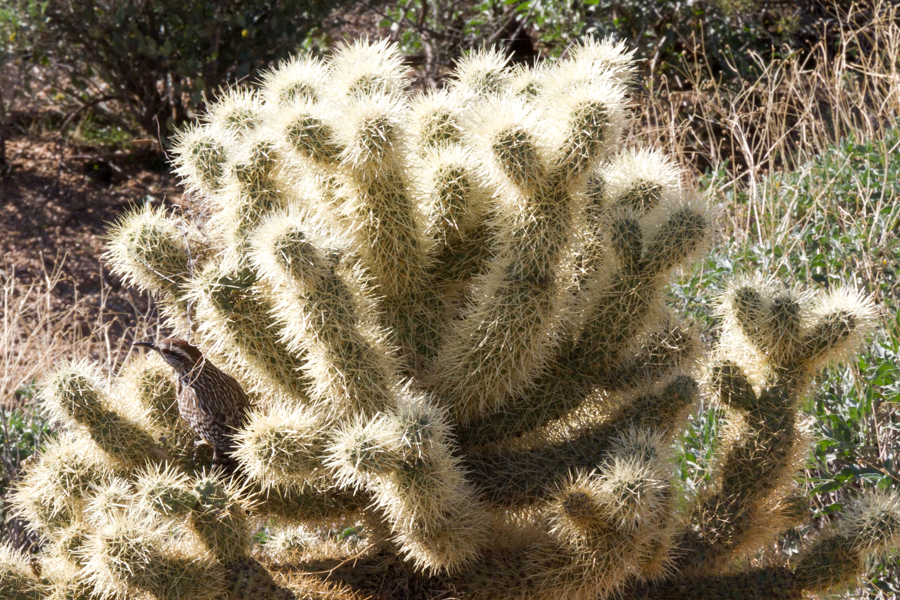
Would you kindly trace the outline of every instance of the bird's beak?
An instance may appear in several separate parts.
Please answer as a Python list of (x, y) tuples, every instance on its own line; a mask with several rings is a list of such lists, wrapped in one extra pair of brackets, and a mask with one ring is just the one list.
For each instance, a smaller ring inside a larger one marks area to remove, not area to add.
[(139, 342), (135, 342), (132, 346), (139, 347), (144, 347), (152, 349), (155, 349), (155, 345), (153, 342), (149, 341), (143, 341)]

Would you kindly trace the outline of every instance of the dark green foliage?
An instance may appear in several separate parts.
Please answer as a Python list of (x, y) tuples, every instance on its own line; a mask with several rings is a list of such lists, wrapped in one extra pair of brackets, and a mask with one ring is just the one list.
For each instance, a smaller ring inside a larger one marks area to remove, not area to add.
[(480, 46), (488, 40), (503, 43), (515, 62), (531, 62), (541, 52), (556, 56), (586, 34), (623, 39), (654, 75), (671, 75), (680, 72), (685, 64), (706, 65), (713, 74), (750, 76), (759, 68), (750, 58), (752, 51), (775, 58), (784, 51), (784, 45), (804, 49), (822, 35), (821, 23), (834, 16), (831, 4), (818, 2), (786, 4), (773, 0), (702, 0), (688, 3), (675, 0), (588, 0), (584, 2), (569, 0), (483, 0), (472, 3), (443, 1), (402, 0), (390, 4), (379, 25), (397, 31), (397, 38), (404, 52), (418, 57), (423, 56), (426, 81), (440, 74), (441, 68), (460, 53)]
[[(12, 485), (17, 479), (22, 466), (40, 447), (44, 438), (52, 434), (47, 418), (27, 408), (0, 408), (0, 465), (2, 469), (0, 473), (0, 540), (9, 540), (16, 548), (30, 545), (32, 537), (25, 530), (21, 520), (12, 516), (8, 510), (7, 495)], [(34, 384), (30, 384), (20, 389), (21, 395), (30, 399), (34, 394)]]
[[(24, 23), (20, 29), (27, 37), (20, 42), (38, 60), (49, 60), (65, 65), (69, 80), (61, 84), (73, 96), (90, 105), (115, 102), (127, 117), (126, 124), (132, 124), (153, 137), (167, 137), (177, 125), (193, 115), (218, 88), (254, 74), (269, 63), (284, 58), (302, 44), (309, 29), (341, 1), (310, 2), (306, 0), (256, 0), (249, 2), (200, 2), (117, 0), (102, 2), (95, 0), (37, 2), (33, 0), (13, 0), (13, 8)], [(103, 95), (97, 94), (93, 81), (98, 78), (109, 87)]]

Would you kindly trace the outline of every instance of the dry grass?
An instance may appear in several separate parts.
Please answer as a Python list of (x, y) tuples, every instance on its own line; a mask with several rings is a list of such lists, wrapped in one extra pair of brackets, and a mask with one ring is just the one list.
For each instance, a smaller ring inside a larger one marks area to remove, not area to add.
[[(898, 123), (900, 116), (900, 13), (898, 7), (879, 1), (872, 10), (849, 9), (838, 33), (840, 44), (820, 42), (804, 57), (796, 52), (781, 60), (769, 61), (753, 56), (761, 74), (757, 80), (720, 81), (701, 63), (681, 65), (689, 91), (671, 91), (667, 81), (650, 81), (636, 98), (641, 117), (630, 134), (634, 141), (657, 145), (684, 164), (692, 167), (688, 176), (695, 179), (705, 171), (726, 168), (728, 173), (711, 192), (719, 196), (736, 186), (746, 186), (751, 203), (730, 214), (727, 233), (743, 238), (750, 235), (760, 240), (779, 238), (792, 223), (784, 221), (784, 204), (766, 176), (781, 170), (791, 170), (824, 153), (836, 142), (849, 139), (858, 143), (881, 138), (884, 132)], [(877, 184), (860, 191), (870, 198)], [(873, 207), (880, 200), (872, 196)]]
[(149, 330), (149, 314), (139, 315), (135, 323), (122, 324), (121, 316), (111, 314), (104, 306), (108, 293), (101, 293), (101, 306), (92, 308), (76, 294), (74, 300), (62, 309), (53, 291), (65, 281), (65, 264), (62, 260), (51, 273), (45, 271), (42, 278), (27, 282), (20, 279), (11, 265), (0, 267), (0, 282), (2, 286), (2, 304), (0, 308), (0, 395), (0, 406), (14, 406), (21, 403), (23, 391), (61, 359), (68, 357), (91, 356), (111, 373), (131, 352), (131, 340)]

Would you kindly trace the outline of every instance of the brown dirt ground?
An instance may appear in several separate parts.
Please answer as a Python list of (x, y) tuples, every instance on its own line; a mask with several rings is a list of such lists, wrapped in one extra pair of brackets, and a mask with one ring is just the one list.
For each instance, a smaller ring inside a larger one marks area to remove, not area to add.
[(147, 202), (180, 206), (183, 191), (158, 152), (121, 153), (75, 144), (59, 145), (54, 141), (22, 134), (7, 141), (7, 155), (12, 165), (11, 173), (0, 179), (0, 270), (26, 284), (41, 279), (58, 268), (63, 277), (52, 290), (50, 311), (59, 312), (78, 302), (80, 312), (75, 319), (86, 327), (97, 322), (98, 314), (117, 322), (110, 332), (120, 336), (138, 315), (150, 309), (148, 297), (124, 286), (120, 278), (112, 274), (101, 258), (106, 228), (129, 207)]

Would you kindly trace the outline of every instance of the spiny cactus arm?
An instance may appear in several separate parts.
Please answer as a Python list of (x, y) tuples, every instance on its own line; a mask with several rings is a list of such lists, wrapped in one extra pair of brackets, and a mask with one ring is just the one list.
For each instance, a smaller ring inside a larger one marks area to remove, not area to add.
[(602, 389), (626, 395), (629, 389), (644, 386), (647, 381), (657, 381), (686, 369), (698, 352), (697, 334), (689, 323), (665, 319), (660, 328), (635, 341), (636, 350), (625, 354), (626, 358), (613, 372), (599, 376), (580, 372), (576, 369), (577, 357), (560, 358), (551, 363), (546, 374), (539, 379), (527, 393), (508, 403), (502, 411), (494, 412), (460, 426), (457, 431), (457, 439), (463, 447), (502, 442), (535, 430), (554, 420), (563, 418), (579, 407), (595, 392)]
[(872, 330), (876, 321), (877, 311), (871, 299), (854, 289), (845, 287), (840, 287), (823, 295), (811, 308), (808, 324), (804, 329), (805, 334), (801, 339), (797, 355), (792, 362), (802, 368), (807, 377), (811, 378), (824, 367), (852, 357)]
[(25, 520), (31, 530), (45, 536), (51, 536), (82, 519), (85, 502), (93, 486), (109, 480), (113, 475), (117, 460), (113, 460), (91, 440), (71, 434), (64, 434), (58, 439), (46, 445), (37, 463), (28, 466), (24, 474), (19, 480), (11, 496), (11, 503), (15, 514)]
[(428, 280), (412, 303), (416, 320), (413, 373), (420, 376), (437, 354), (444, 328), (451, 319), (447, 312), (461, 299), (460, 293), (471, 277), (478, 273), (488, 258), (489, 244), (484, 219), (488, 204), (487, 193), (478, 180), (471, 152), (459, 142), (458, 107), (453, 111), (441, 104), (436, 105), (433, 98), (425, 96), (429, 101), (413, 108), (413, 124), (418, 126), (413, 139), (424, 147), (416, 161), (414, 192), (418, 198), (419, 212), (425, 217), (424, 236), (429, 264)]
[(327, 105), (327, 100), (323, 102), (308, 101), (274, 111), (270, 117), (270, 127), (276, 132), (280, 132), (279, 148), (288, 161), (296, 166), (308, 163), (322, 179), (322, 185), (327, 185), (327, 179), (333, 176), (333, 171), (339, 166), (339, 159), (344, 149), (339, 145), (331, 122), (335, 117)]
[(691, 517), (696, 526), (688, 536), (690, 561), (708, 571), (730, 560), (738, 553), (757, 548), (762, 542), (759, 535), (772, 536), (771, 528), (763, 526), (773, 515), (763, 501), (788, 483), (806, 449), (805, 438), (796, 426), (796, 410), (783, 395), (775, 391), (767, 391), (758, 399), (758, 408), (746, 414), (743, 421), (744, 426), (727, 445), (721, 465), (720, 489), (703, 500)]
[(678, 371), (688, 372), (699, 355), (700, 347), (698, 331), (690, 321), (680, 320), (674, 314), (664, 318), (659, 326), (634, 340), (635, 351), (628, 351), (616, 366), (614, 371), (606, 376), (600, 383), (603, 388), (622, 392), (650, 381), (662, 379)]
[(141, 426), (138, 420), (130, 418), (126, 411), (133, 412), (136, 407), (130, 404), (114, 401), (109, 395), (96, 366), (84, 361), (62, 363), (48, 375), (39, 389), (39, 400), (48, 411), (52, 421), (82, 431), (88, 435), (113, 458), (134, 467), (149, 461), (158, 461), (167, 458), (158, 443), (145, 427)]
[(224, 359), (226, 370), (241, 374), (248, 385), (248, 391), (256, 391), (268, 398), (276, 391), (285, 397), (285, 402), (302, 405), (309, 403), (308, 391), (312, 381), (302, 375), (305, 356), (300, 350), (290, 350), (281, 338), (277, 322), (273, 316), (273, 304), (266, 288), (261, 284), (257, 275), (250, 267), (232, 269), (219, 263), (210, 262), (198, 272), (189, 285), (191, 298), (196, 312), (198, 334), (207, 344), (209, 352)]
[(513, 449), (493, 453), (470, 450), (466, 455), (465, 463), (473, 482), (491, 505), (508, 506), (528, 505), (547, 496), (572, 468), (591, 470), (603, 463), (618, 435), (635, 427), (646, 428), (668, 435), (675, 432), (686, 408), (692, 404), (698, 393), (698, 386), (690, 377), (682, 375), (672, 379), (658, 391), (645, 392), (623, 402), (623, 408), (608, 420), (599, 424), (589, 424), (581, 430), (570, 432), (560, 441), (555, 441), (553, 432), (547, 433), (548, 440), (533, 447), (519, 450)]
[(221, 189), (227, 163), (229, 150), (236, 142), (236, 135), (226, 128), (216, 126), (208, 124), (192, 124), (176, 134), (172, 150), (176, 167), (175, 173), (181, 177), (187, 191), (207, 200), (214, 197)]
[(344, 113), (333, 125), (340, 145), (344, 148), (337, 171), (338, 188), (335, 192), (342, 218), (336, 222), (342, 233), (351, 237), (353, 250), (379, 296), (379, 320), (390, 337), (390, 343), (397, 347), (408, 371), (416, 370), (419, 347), (428, 347), (426, 340), (435, 336), (428, 331), (432, 324), (420, 308), (433, 293), (428, 274), (426, 227), (424, 216), (419, 212), (412, 187), (409, 156), (405, 146), (407, 109), (404, 100), (397, 96), (374, 94), (348, 98)]
[(362, 319), (356, 303), (364, 300), (361, 291), (354, 289), (354, 274), (348, 271), (346, 277), (340, 276), (338, 256), (328, 255), (319, 248), (328, 248), (331, 244), (317, 243), (315, 227), (302, 213), (289, 212), (273, 215), (255, 234), (253, 259), (254, 267), (273, 290), (275, 311), (290, 349), (304, 352), (309, 357), (302, 369), (312, 381), (310, 396), (324, 411), (340, 417), (357, 414), (373, 415), (394, 405), (391, 376), (399, 371), (383, 341), (385, 335)]
[(752, 348), (756, 355), (744, 365), (749, 373), (787, 388), (794, 396), (804, 394), (816, 373), (827, 365), (836, 363), (852, 355), (872, 329), (877, 312), (871, 300), (853, 289), (840, 287), (826, 293), (813, 296), (784, 288), (772, 280), (750, 279), (736, 282), (723, 298), (722, 309), (726, 334), (720, 344), (725, 355), (739, 354), (739, 348)]
[(327, 102), (326, 89), (328, 74), (327, 66), (320, 60), (312, 56), (293, 56), (280, 62), (277, 67), (267, 71), (262, 75), (260, 85), (260, 95), (263, 102), (265, 111), (276, 112), (281, 109), (307, 105), (311, 103)]
[[(713, 569), (740, 553), (755, 549), (773, 534), (772, 528), (764, 526), (770, 516), (766, 502), (771, 503), (785, 489), (807, 450), (807, 437), (796, 425), (800, 397), (808, 389), (816, 368), (845, 356), (860, 343), (871, 327), (874, 311), (870, 302), (856, 293), (839, 290), (819, 299), (784, 290), (770, 281), (738, 281), (724, 296), (723, 307), (725, 326), (718, 362), (711, 365), (709, 380), (713, 391), (727, 407), (739, 415), (743, 427), (730, 436), (716, 478), (717, 490), (709, 494), (698, 506), (692, 518), (695, 527), (687, 536), (692, 565), (701, 569)], [(750, 373), (764, 383), (758, 393), (754, 389)]]
[(237, 138), (251, 133), (262, 124), (264, 115), (261, 101), (259, 95), (255, 90), (239, 87), (232, 87), (222, 91), (215, 102), (211, 104), (203, 118), (210, 125), (226, 130)]
[(329, 66), (314, 57), (291, 58), (263, 77), (262, 96), (265, 100), (266, 128), (274, 134), (282, 162), (281, 181), (285, 190), (290, 190), (291, 202), (301, 202), (305, 207), (321, 213), (326, 222), (337, 224), (344, 219), (339, 212), (339, 201), (335, 194), (338, 187), (337, 174), (340, 156), (344, 149), (338, 142), (332, 123), (338, 119), (333, 91), (329, 87)]
[[(576, 255), (577, 280), (575, 313), (581, 320), (574, 320), (571, 326), (573, 333), (577, 333), (594, 312), (597, 293), (614, 284), (619, 267), (616, 260), (624, 260), (626, 266), (635, 260), (636, 247), (623, 255), (623, 229), (642, 229), (639, 234), (641, 240), (645, 234), (644, 229), (649, 229), (652, 212), (662, 213), (679, 204), (684, 193), (681, 186), (679, 172), (674, 165), (658, 152), (641, 150), (624, 150), (612, 158), (608, 164), (598, 164), (588, 176), (583, 188), (585, 206), (580, 218), (583, 222), (584, 240)], [(617, 225), (617, 219), (626, 221)]]
[(573, 82), (569, 89), (563, 89), (552, 80), (559, 74), (565, 79), (566, 64), (556, 69), (547, 70), (548, 84), (535, 100), (537, 104), (545, 105), (550, 120), (557, 124), (556, 140), (554, 140), (553, 175), (560, 178), (564, 187), (574, 191), (581, 191), (596, 165), (606, 158), (610, 151), (618, 142), (625, 123), (624, 105), (626, 89), (620, 82), (613, 78), (595, 77)]
[(626, 598), (645, 598), (662, 600), (694, 598), (700, 596), (704, 598), (751, 598), (798, 599), (805, 592), (819, 594), (839, 591), (857, 583), (865, 568), (867, 558), (900, 550), (900, 498), (894, 493), (877, 492), (860, 497), (852, 503), (834, 529), (823, 533), (801, 552), (793, 569), (781, 566), (766, 566), (753, 568), (741, 573), (727, 574), (676, 576), (669, 581), (649, 588), (639, 586), (625, 594)]
[[(410, 145), (413, 152), (413, 185), (419, 211), (425, 220), (424, 229), (432, 286), (432, 294), (447, 306), (453, 306), (460, 298), (460, 287), (466, 285), (470, 278), (480, 272), (489, 254), (490, 242), (485, 221), (489, 206), (489, 192), (480, 181), (474, 155), (464, 141), (464, 137), (469, 101), (465, 93), (443, 89), (413, 97), (410, 108)], [(426, 306), (422, 308), (431, 322), (425, 325), (418, 351), (426, 362), (433, 361), (440, 339), (441, 328), (449, 319), (446, 308)]]
[[(452, 407), (461, 423), (499, 408), (506, 398), (517, 393), (543, 370), (557, 345), (562, 317), (569, 301), (565, 291), (572, 276), (566, 248), (576, 243), (573, 225), (575, 207), (568, 191), (572, 178), (577, 178), (584, 165), (566, 163), (570, 140), (563, 138), (555, 149), (552, 140), (542, 139), (541, 132), (550, 125), (537, 108), (523, 101), (502, 101), (498, 99), (484, 102), (477, 110), (478, 117), (470, 135), (481, 162), (482, 177), (496, 190), (490, 218), (495, 231), (493, 257), (484, 276), (478, 278), (474, 304), (464, 319), (452, 323), (435, 361), (433, 377), (435, 393)], [(601, 141), (621, 116), (611, 108), (608, 115), (593, 115), (604, 122), (590, 129), (587, 139), (578, 141), (586, 160), (596, 160), (602, 149), (593, 142)], [(564, 125), (585, 115), (559, 115)], [(596, 114), (605, 111), (598, 106), (593, 106)]]
[[(411, 116), (410, 123), (412, 149), (421, 161), (423, 167), (427, 167), (428, 162), (427, 158), (432, 152), (447, 149), (453, 155), (463, 142), (465, 111), (465, 96), (448, 89), (440, 89), (428, 91), (413, 98), (410, 103)], [(451, 218), (450, 223), (460, 223)]]
[(172, 314), (177, 316), (186, 314), (185, 284), (191, 274), (192, 262), (203, 256), (205, 249), (193, 231), (187, 226), (165, 215), (165, 207), (154, 208), (148, 204), (140, 208), (127, 213), (112, 226), (108, 234), (104, 258), (115, 273), (140, 290), (150, 292), (161, 298)]
[(593, 598), (606, 596), (621, 588), (635, 574), (643, 574), (645, 564), (650, 564), (657, 555), (665, 556), (671, 548), (670, 529), (666, 526), (673, 506), (673, 497), (667, 469), (660, 469), (657, 460), (643, 460), (633, 456), (627, 459), (618, 456), (593, 477), (577, 479), (557, 495), (550, 510), (551, 532), (558, 546), (555, 553), (536, 552), (529, 577), (535, 581), (543, 597)]
[(703, 250), (713, 229), (713, 215), (700, 199), (691, 198), (659, 207), (658, 218), (637, 219), (626, 214), (612, 217), (610, 227), (610, 244), (616, 259), (612, 274), (601, 273), (592, 283), (588, 283), (586, 293), (590, 299), (584, 319), (584, 324), (572, 354), (581, 358), (579, 368), (585, 372), (614, 373), (616, 364), (621, 360), (621, 353), (627, 350), (631, 341), (663, 314), (659, 308), (662, 291), (672, 274), (672, 269), (690, 260)]
[(245, 426), (235, 434), (235, 450), (234, 457), (241, 465), (242, 472), (251, 480), (259, 484), (264, 488), (274, 486), (302, 488), (308, 482), (322, 477), (325, 472), (322, 462), (322, 457), (327, 446), (329, 431), (335, 424), (326, 420), (320, 414), (309, 407), (288, 405), (284, 403), (271, 403), (265, 411), (251, 411)]
[[(86, 559), (83, 555), (82, 549), (87, 539), (91, 527), (83, 522), (75, 522), (70, 526), (50, 537), (46, 546), (42, 549), (41, 556), (48, 563), (53, 561), (56, 570), (60, 572), (67, 571), (71, 574), (82, 567)], [(42, 569), (41, 576), (46, 577)]]
[(601, 79), (627, 84), (634, 78), (635, 66), (633, 58), (636, 50), (629, 50), (623, 41), (616, 42), (611, 38), (600, 40), (593, 38), (587, 38), (570, 48), (570, 56), (559, 64), (558, 73), (552, 78), (548, 78), (545, 71), (536, 68), (538, 85), (545, 86), (551, 83), (562, 92), (586, 81)]
[[(87, 600), (90, 596), (91, 589), (80, 576), (82, 561), (80, 549), (86, 538), (87, 525), (83, 522), (77, 522), (67, 528), (59, 531), (52, 537), (45, 538), (45, 542), (39, 554), (30, 556), (31, 569), (39, 581), (39, 599), (44, 600), (62, 600), (70, 598), (74, 600)], [(7, 591), (1, 582), (0, 590)]]
[(117, 515), (90, 536), (85, 546), (85, 554), (90, 557), (84, 567), (84, 573), (95, 595), (102, 597), (130, 597), (149, 592), (159, 599), (194, 598), (201, 600), (212, 600), (221, 597), (226, 589), (226, 576), (223, 568), (211, 559), (188, 554), (167, 542), (162, 533), (136, 515)]
[(454, 456), (446, 413), (429, 404), (424, 398), (407, 397), (400, 401), (396, 409), (373, 421), (354, 423), (342, 432), (331, 449), (329, 463), (344, 486), (364, 488), (372, 494), (375, 506), (385, 515), (401, 551), (420, 568), (436, 573), (443, 571), (453, 572), (477, 558), (487, 541), (487, 514), (467, 481), (459, 459)]
[(668, 569), (673, 528), (669, 525), (675, 500), (664, 442), (647, 431), (632, 431), (615, 440), (610, 451), (610, 459), (597, 470), (571, 472), (541, 506), (542, 518), (531, 523), (513, 521), (493, 525), (499, 531), (512, 530), (516, 532), (487, 552), (485, 558), (461, 572), (459, 586), (472, 598), (509, 598), (532, 597), (599, 598), (613, 594), (634, 576), (655, 578)]
[(497, 49), (489, 48), (483, 48), (478, 50), (468, 52), (457, 61), (450, 82), (450, 89), (458, 94), (462, 98), (476, 101), (501, 94), (506, 90), (510, 82), (510, 73), (506, 66), (510, 58)]
[(4, 592), (4, 597), (10, 600), (42, 600), (40, 580), (36, 576), (24, 554), (15, 550), (7, 544), (1, 544), (0, 549), (0, 587)]
[(599, 204), (592, 209), (601, 214), (591, 214), (596, 218), (602, 217), (602, 213), (611, 214), (624, 211), (639, 219), (645, 218), (660, 207), (676, 206), (685, 193), (680, 182), (680, 172), (676, 165), (657, 149), (626, 149), (618, 153), (608, 164), (604, 165), (593, 174), (597, 179), (590, 182), (589, 192), (597, 195), (595, 202)]
[(418, 305), (423, 317), (419, 324), (416, 352), (417, 362), (413, 364), (412, 375), (423, 382), (434, 369), (433, 365), (445, 335), (447, 325), (463, 314), (471, 295), (471, 282), (476, 275), (484, 270), (489, 257), (493, 239), (483, 221), (467, 232), (466, 237), (443, 246), (439, 244), (432, 247), (434, 263), (430, 276), (432, 284), (425, 290)]
[(266, 215), (284, 207), (287, 202), (287, 194), (280, 181), (280, 176), (284, 163), (283, 159), (279, 154), (278, 140), (274, 133), (264, 128), (259, 128), (244, 136), (232, 152), (227, 166), (220, 198), (220, 205), (210, 218), (209, 226), (219, 239), (223, 254), (223, 261), (228, 267), (238, 269), (245, 267), (247, 255), (249, 251), (248, 236)]
[(488, 444), (501, 444), (535, 430), (555, 419), (560, 419), (582, 404), (596, 388), (596, 382), (575, 371), (570, 364), (557, 360), (548, 367), (546, 374), (539, 379), (532, 390), (508, 402), (502, 410), (494, 411), (459, 425), (457, 435), (458, 442), (465, 448), (475, 448)]
[(403, 64), (404, 60), (396, 44), (387, 39), (376, 41), (361, 39), (340, 46), (332, 57), (329, 72), (331, 83), (329, 90), (339, 99), (362, 97), (378, 94), (398, 95), (408, 87), (410, 81), (406, 76), (407, 71)]
[(796, 582), (799, 588), (814, 593), (820, 593), (839, 589), (855, 583), (864, 572), (867, 558), (897, 551), (900, 547), (900, 498), (896, 493), (876, 492), (861, 497), (853, 502), (846, 510), (834, 531), (826, 532), (800, 555), (795, 571)]
[[(409, 165), (404, 141), (406, 109), (405, 103), (398, 96), (380, 93), (357, 95), (346, 100), (347, 105), (343, 115), (333, 126), (340, 145), (343, 149), (340, 159), (341, 203), (340, 212), (345, 218), (346, 232), (354, 237), (358, 253), (384, 296), (390, 298), (407, 296), (424, 282), (426, 246), (421, 222), (408, 180)], [(340, 57), (335, 58), (335, 69), (339, 69)]]
[(104, 524), (116, 515), (124, 513), (133, 503), (135, 490), (130, 473), (128, 478), (117, 476), (91, 484), (88, 496), (86, 498), (86, 505), (83, 513), (84, 521), (75, 524), (72, 528), (72, 536), (78, 533), (80, 527), (87, 531)]

